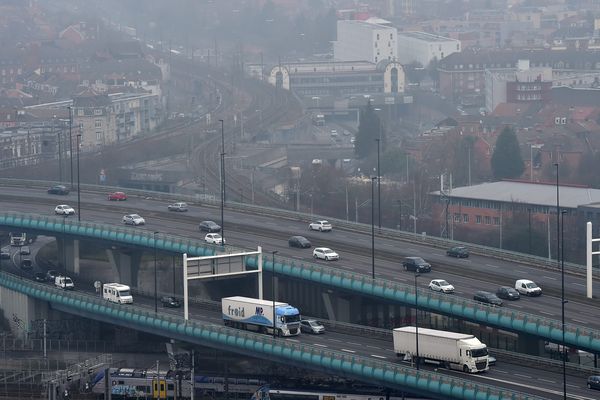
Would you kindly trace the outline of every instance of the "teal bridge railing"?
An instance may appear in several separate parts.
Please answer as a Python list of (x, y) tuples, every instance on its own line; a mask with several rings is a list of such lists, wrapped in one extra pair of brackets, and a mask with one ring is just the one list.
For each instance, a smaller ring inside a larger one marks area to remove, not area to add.
[[(4, 226), (60, 234), (64, 233), (92, 239), (111, 240), (125, 244), (153, 249), (155, 244), (158, 250), (179, 253), (187, 253), (192, 256), (211, 255), (215, 254), (217, 247), (208, 245), (200, 241), (173, 235), (156, 235), (156, 244), (153, 232), (88, 222), (79, 222), (69, 219), (18, 213), (0, 213), (0, 226)], [(444, 296), (425, 290), (418, 289), (417, 303), (421, 309), (515, 332), (533, 335), (557, 343), (562, 343), (562, 325), (560, 321), (507, 308), (492, 307), (470, 300), (453, 296)], [(274, 271), (281, 275), (329, 286), (387, 301), (410, 305), (415, 305), (415, 290), (413, 286), (380, 279), (373, 279), (366, 275), (299, 261), (278, 256)], [(565, 345), (600, 354), (600, 331), (575, 324), (565, 324)], [(268, 271), (273, 271), (273, 263), (271, 257), (263, 256), (263, 268)], [(257, 268), (257, 256), (246, 258), (247, 268)], [(238, 252), (235, 248), (224, 246), (227, 252)]]
[(119, 305), (105, 301), (97, 296), (75, 292), (65, 291), (4, 272), (0, 272), (0, 285), (9, 289), (39, 300), (51, 303), (54, 308), (64, 311), (117, 325), (130, 327), (157, 335), (173, 338), (192, 343), (261, 358), (290, 363), (298, 366), (365, 381), (386, 387), (393, 388), (442, 399), (489, 400), (542, 400), (538, 396), (484, 384), (424, 370), (417, 371), (415, 368), (327, 349), (298, 342), (294, 342), (195, 320), (186, 321), (182, 318), (168, 314), (157, 314), (146, 308), (130, 305)]

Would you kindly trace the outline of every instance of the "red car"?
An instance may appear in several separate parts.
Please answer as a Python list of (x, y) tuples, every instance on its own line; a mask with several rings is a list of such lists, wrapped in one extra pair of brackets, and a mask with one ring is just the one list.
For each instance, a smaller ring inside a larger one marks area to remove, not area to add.
[(127, 200), (127, 197), (125, 193), (123, 192), (114, 192), (108, 194), (108, 200), (111, 201), (122, 201)]

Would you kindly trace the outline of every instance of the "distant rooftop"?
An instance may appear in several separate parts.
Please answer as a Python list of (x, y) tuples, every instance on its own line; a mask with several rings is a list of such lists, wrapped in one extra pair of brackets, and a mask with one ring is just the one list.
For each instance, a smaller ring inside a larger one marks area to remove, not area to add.
[[(535, 205), (550, 206), (556, 206), (556, 186), (552, 184), (501, 181), (499, 182), (485, 183), (472, 186), (453, 188), (450, 197), (493, 201), (509, 203), (511, 202)], [(600, 190), (591, 188), (567, 186), (559, 186), (560, 206), (566, 208), (574, 208), (592, 203), (600, 202)], [(439, 190), (431, 193), (440, 195)]]
[(409, 31), (403, 32), (399, 31), (398, 34), (399, 39), (402, 36), (416, 39), (431, 42), (446, 42), (450, 41), (455, 42), (458, 40), (445, 37), (424, 32), (416, 31)]

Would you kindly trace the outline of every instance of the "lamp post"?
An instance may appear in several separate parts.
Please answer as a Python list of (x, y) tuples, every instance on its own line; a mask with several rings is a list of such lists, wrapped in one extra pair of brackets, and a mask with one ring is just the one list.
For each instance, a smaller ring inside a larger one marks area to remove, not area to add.
[(560, 219), (562, 215), (564, 224), (564, 217), (560, 210), (559, 193), (559, 164), (555, 162), (556, 172), (556, 194), (557, 226), (557, 262), (560, 256), (561, 259), (561, 318), (562, 340), (562, 362), (563, 384), (563, 399), (567, 400), (566, 383), (566, 355), (567, 357), (565, 342), (565, 309), (564, 286), (564, 230), (561, 236), (561, 223)]
[(277, 335), (276, 324), (276, 317), (277, 319), (275, 304), (276, 300), (275, 299), (276, 295), (275, 286), (275, 255), (279, 252), (275, 250), (276, 251), (272, 251), (272, 294), (273, 322), (273, 335), (274, 339)]
[(69, 135), (70, 167), (70, 189), (72, 190), (74, 189), (73, 178), (73, 155), (72, 142), (72, 124), (73, 120), (72, 115), (72, 107), (68, 105), (69, 115)]
[(78, 221), (81, 221), (81, 212), (80, 191), (80, 148), (81, 134), (77, 134), (77, 205), (78, 209), (77, 213), (78, 217)]
[(380, 169), (380, 153), (381, 131), (381, 122), (380, 125), (380, 138), (374, 139), (377, 143), (377, 177), (378, 199), (378, 228), (381, 229), (381, 191), (380, 178), (381, 174)]
[(66, 263), (66, 220), (68, 216), (69, 215), (65, 213), (64, 215), (63, 213), (63, 235), (62, 239), (63, 243), (62, 242), (63, 267), (66, 271), (67, 268)]
[(532, 212), (531, 208), (527, 208), (528, 214), (528, 228), (529, 226), (528, 233), (528, 250), (529, 254), (532, 254), (532, 250), (531, 225), (531, 212)]
[(416, 358), (415, 362), (416, 366), (416, 369), (419, 370), (419, 348), (418, 317), (418, 299), (417, 278), (421, 275), (416, 271), (415, 270), (414, 279), (415, 301), (415, 327), (416, 349)]
[(154, 245), (154, 297), (155, 313), (159, 312), (158, 311), (157, 289), (157, 246), (156, 248), (157, 240), (156, 235), (160, 232), (156, 231), (153, 233)]
[(222, 239), (221, 244), (223, 247), (225, 243), (224, 224), (224, 214), (225, 192), (225, 152), (224, 129), (224, 120), (220, 118), (221, 128), (222, 143), (221, 162), (221, 233)]
[(375, 232), (374, 225), (374, 184), (377, 177), (371, 177), (371, 247), (372, 269), (372, 278), (375, 279), (375, 243), (374, 236)]

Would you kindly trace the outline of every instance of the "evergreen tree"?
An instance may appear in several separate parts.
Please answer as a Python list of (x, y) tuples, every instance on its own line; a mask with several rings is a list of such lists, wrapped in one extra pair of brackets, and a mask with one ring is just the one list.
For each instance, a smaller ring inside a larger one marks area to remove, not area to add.
[(367, 157), (371, 154), (376, 151), (377, 144), (375, 139), (379, 138), (381, 133), (382, 141), (381, 146), (383, 146), (385, 142), (383, 132), (383, 127), (379, 118), (376, 114), (370, 102), (368, 102), (366, 106), (360, 111), (360, 121), (355, 143), (354, 142), (356, 156), (360, 159)]
[(502, 131), (497, 140), (491, 162), (492, 171), (495, 179), (499, 180), (507, 178), (517, 178), (524, 172), (524, 163), (521, 156), (519, 144), (514, 130), (509, 127), (505, 127)]

